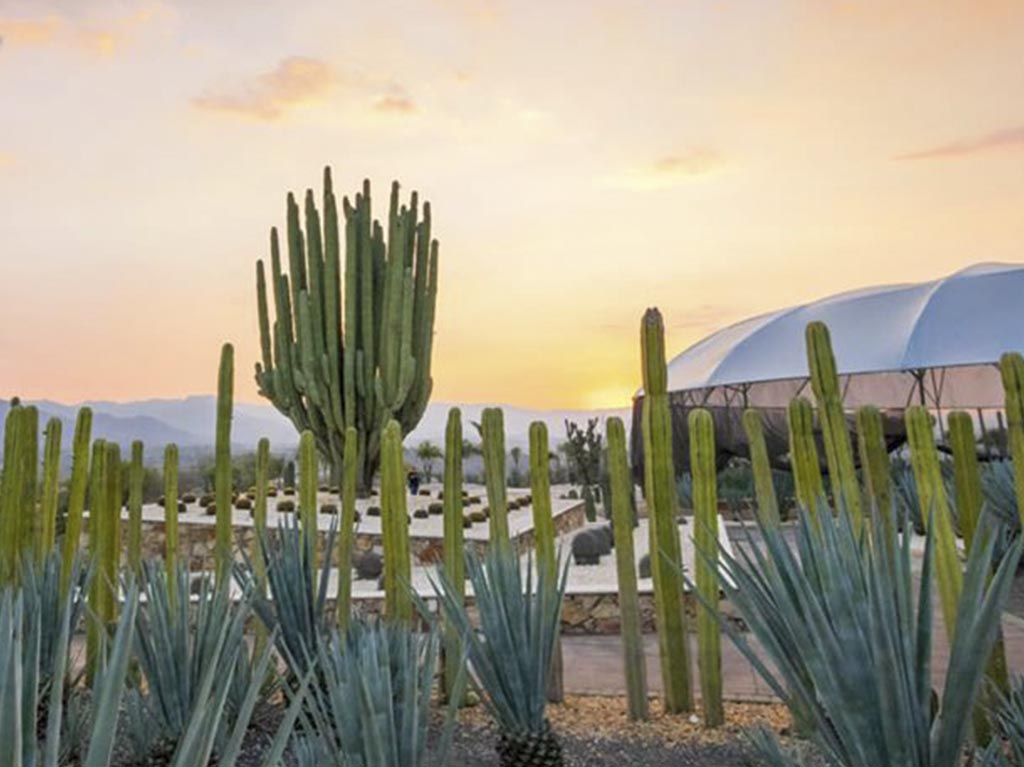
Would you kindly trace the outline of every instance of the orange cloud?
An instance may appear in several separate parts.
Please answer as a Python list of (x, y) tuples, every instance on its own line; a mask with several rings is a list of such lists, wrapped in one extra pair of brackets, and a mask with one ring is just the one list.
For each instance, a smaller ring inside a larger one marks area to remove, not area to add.
[(610, 185), (630, 189), (658, 189), (667, 188), (716, 171), (725, 164), (721, 155), (716, 151), (707, 149), (694, 149), (674, 154), (662, 156), (646, 166), (635, 168), (610, 179)]
[(926, 149), (897, 156), (896, 160), (910, 160), (933, 159), (971, 155), (994, 150), (1024, 148), (1024, 125), (997, 131), (979, 137), (951, 142)]
[(102, 21), (91, 22), (75, 20), (59, 15), (51, 15), (33, 18), (0, 18), (0, 37), (4, 44), (17, 48), (60, 46), (76, 49), (94, 55), (108, 56), (117, 52), (129, 43), (139, 28), (148, 23), (158, 15), (158, 8), (154, 6), (141, 9), (131, 14)]
[(384, 113), (399, 114), (412, 114), (418, 111), (416, 104), (406, 95), (399, 94), (397, 95), (389, 95), (378, 97), (375, 101), (373, 107), (375, 111)]
[(338, 78), (327, 63), (319, 59), (299, 56), (292, 56), (281, 61), (274, 69), (259, 75), (236, 90), (211, 93), (195, 98), (192, 103), (201, 109), (217, 112), (226, 112), (262, 120), (275, 120), (284, 115), (287, 110), (294, 106), (319, 100), (338, 82)]

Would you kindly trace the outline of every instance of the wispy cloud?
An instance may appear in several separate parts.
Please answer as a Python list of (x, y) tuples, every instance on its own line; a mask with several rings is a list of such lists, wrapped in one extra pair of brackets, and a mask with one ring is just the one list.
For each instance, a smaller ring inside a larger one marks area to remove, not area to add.
[(717, 171), (725, 165), (725, 161), (719, 152), (708, 149), (693, 149), (662, 156), (643, 166), (631, 169), (605, 180), (609, 185), (623, 188), (644, 190), (668, 188)]
[(274, 120), (280, 118), (292, 107), (322, 99), (340, 79), (322, 59), (299, 56), (293, 56), (282, 60), (276, 67), (230, 89), (212, 91), (193, 99), (194, 105), (201, 109), (216, 112), (224, 112), (261, 120)]
[(921, 150), (899, 155), (893, 158), (899, 160), (915, 160), (936, 159), (971, 155), (991, 151), (1003, 149), (1019, 149), (1024, 148), (1024, 125), (997, 131), (977, 137), (959, 140)]
[(414, 101), (406, 94), (402, 92), (380, 96), (374, 101), (373, 106), (374, 111), (382, 113), (405, 115), (413, 114), (417, 112), (418, 108)]
[(148, 5), (130, 14), (104, 19), (73, 19), (67, 16), (54, 14), (38, 17), (0, 17), (0, 39), (4, 45), (14, 49), (21, 48), (61, 47), (75, 49), (88, 54), (107, 56), (113, 55), (130, 43), (138, 30), (161, 14), (163, 10), (157, 5)]

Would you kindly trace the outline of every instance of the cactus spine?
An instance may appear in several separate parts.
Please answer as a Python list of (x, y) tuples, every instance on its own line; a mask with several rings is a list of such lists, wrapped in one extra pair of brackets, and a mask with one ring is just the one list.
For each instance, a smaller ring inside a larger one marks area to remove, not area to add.
[(179, 537), (177, 506), (168, 506), (165, 499), (178, 497), (178, 479), (179, 451), (177, 445), (172, 443), (167, 445), (164, 452), (165, 542), (165, 558), (168, 575), (168, 589), (171, 605), (175, 603), (177, 597)]
[(776, 527), (780, 524), (780, 516), (764, 434), (761, 413), (754, 409), (746, 409), (742, 417), (743, 425), (748, 441), (755, 488), (758, 516), (762, 525)]
[(704, 722), (707, 727), (719, 727), (724, 721), (722, 698), (721, 645), (716, 607), (719, 600), (719, 585), (717, 572), (718, 552), (717, 478), (716, 473), (713, 418), (706, 410), (698, 409), (690, 412), (688, 419), (690, 442), (690, 459), (693, 487), (695, 521), (694, 526), (696, 586), (702, 602), (697, 611), (698, 653)]
[(677, 524), (677, 501), (673, 460), (671, 416), (668, 402), (663, 319), (658, 309), (648, 309), (643, 318), (641, 329), (644, 399), (642, 407), (642, 425), (644, 445), (646, 494), (650, 531), (650, 548), (665, 708), (670, 713), (693, 710), (693, 694), (689, 663), (686, 616), (683, 607), (683, 582), (681, 549)]
[(92, 410), (84, 406), (78, 412), (73, 440), (73, 456), (62, 552), (61, 575), (61, 594), (66, 595), (70, 587), (74, 563), (78, 553), (83, 525), (83, 515), (88, 487), (90, 466), (89, 455), (91, 438)]
[(42, 493), (40, 507), (40, 526), (36, 549), (37, 561), (40, 561), (51, 552), (55, 544), (55, 535), (59, 493), (59, 478), (62, 436), (62, 424), (58, 418), (50, 418), (45, 429), (45, 438)]
[(354, 427), (350, 427), (346, 430), (341, 491), (341, 530), (339, 538), (338, 563), (338, 593), (336, 597), (336, 620), (340, 631), (346, 631), (349, 625), (351, 614), (351, 580), (353, 551), (355, 543), (356, 513), (356, 503), (358, 484), (358, 436)]
[(1013, 471), (1018, 510), (1022, 524), (1024, 524), (1024, 357), (1016, 352), (1003, 354), (1000, 361), (1000, 367), (1005, 396), (1005, 409), (1007, 417), (1007, 435)]
[[(320, 454), (333, 465), (335, 480), (342, 469), (345, 436), (349, 426), (357, 429), (360, 490), (368, 493), (380, 456), (382, 427), (394, 418), (406, 435), (421, 419), (432, 389), (431, 361), (438, 272), (438, 244), (431, 237), (430, 203), (424, 203), (421, 215), (415, 191), (408, 205), (399, 205), (399, 184), (392, 184), (387, 231), (372, 217), (369, 181), (364, 182), (362, 192), (343, 201), (344, 229), (341, 233), (329, 167), (324, 171), (323, 222), (311, 191), (305, 193), (303, 226), (295, 196), (287, 195), (287, 242), (289, 274), (282, 272), (277, 229), (270, 230), (271, 263), (269, 285), (263, 261), (257, 262), (257, 292), (262, 361), (255, 368), (259, 391), (301, 431), (313, 430)], [(344, 279), (341, 270), (341, 234), (345, 238)], [(272, 295), (276, 317), (271, 322), (268, 295)]]
[(924, 406), (912, 406), (906, 410), (905, 417), (913, 472), (918, 492), (922, 517), (927, 525), (934, 525), (936, 575), (947, 635), (952, 639), (962, 584), (962, 575), (949, 506), (940, 466), (930, 414)]
[(894, 525), (892, 503), (890, 468), (887, 446), (885, 440), (881, 412), (873, 406), (865, 406), (858, 409), (856, 414), (858, 449), (866, 490), (876, 513), (881, 514), (887, 542), (893, 540), (892, 535)]
[(485, 478), (490, 514), (489, 536), (492, 544), (504, 544), (509, 542), (509, 536), (505, 465), (505, 440), (503, 420), (503, 414), (500, 408), (486, 408), (482, 413), (481, 431)]
[[(462, 502), (463, 471), (462, 466), (462, 454), (463, 436), (460, 410), (452, 407), (448, 413), (445, 437), (443, 495), (443, 519), (444, 535), (443, 552), (444, 570), (461, 603), (465, 602), (465, 571)], [(446, 623), (445, 628), (445, 646), (444, 689), (447, 697), (452, 694), (459, 670), (462, 651), (458, 630)]]
[(216, 420), (215, 451), (215, 485), (216, 527), (215, 550), (216, 574), (218, 582), (224, 582), (230, 578), (232, 562), (232, 479), (231, 456), (231, 423), (233, 403), (234, 350), (232, 344), (227, 343), (222, 346), (219, 369)]
[(851, 441), (843, 406), (841, 389), (829, 332), (825, 324), (820, 322), (810, 322), (806, 329), (806, 339), (808, 362), (813, 390), (816, 398), (831, 483), (838, 507), (851, 514), (854, 524), (858, 526), (862, 523), (862, 503), (853, 455)]
[(384, 560), (385, 611), (389, 621), (408, 622), (412, 617), (410, 548), (409, 542), (407, 501), (401, 427), (397, 421), (393, 420), (388, 423), (383, 432), (381, 451), (381, 521), (383, 538)]
[(813, 430), (813, 409), (807, 398), (795, 397), (790, 403), (787, 410), (791, 466), (793, 471), (798, 503), (807, 509), (812, 519), (816, 517), (819, 503), (824, 496), (824, 486)]
[[(142, 517), (144, 470), (144, 447), (142, 441), (133, 441), (131, 448), (131, 461), (129, 471), (128, 510), (127, 558), (129, 570), (137, 574), (141, 572)], [(169, 504), (177, 515), (177, 496), (170, 498), (164, 497), (165, 509)]]
[(313, 433), (307, 430), (301, 433), (299, 445), (299, 511), (304, 545), (303, 550), (307, 552), (315, 573), (317, 556), (317, 500), (318, 482), (317, 477), (318, 461)]
[[(612, 519), (617, 571), (623, 657), (629, 716), (632, 721), (645, 720), (649, 717), (645, 657), (641, 625), (633, 535), (634, 522), (631, 502), (632, 484), (627, 458), (625, 428), (620, 418), (612, 417), (606, 421), (608, 468), (610, 478)], [(547, 452), (543, 457), (546, 476)], [(534, 504), (538, 494), (534, 489)], [(536, 471), (531, 464), (531, 475)]]

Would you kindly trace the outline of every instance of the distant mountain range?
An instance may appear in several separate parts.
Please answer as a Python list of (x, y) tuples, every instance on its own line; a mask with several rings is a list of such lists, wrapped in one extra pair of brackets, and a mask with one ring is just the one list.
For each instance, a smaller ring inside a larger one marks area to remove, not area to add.
[[(49, 418), (56, 416), (63, 422), (64, 445), (69, 448), (78, 409), (85, 404), (93, 409), (93, 436), (126, 445), (139, 438), (147, 445), (159, 446), (172, 442), (191, 454), (212, 450), (214, 442), (216, 401), (214, 396), (191, 396), (183, 399), (158, 399), (127, 402), (92, 401), (71, 405), (45, 400), (26, 400), (39, 408), (41, 428)], [(236, 403), (232, 427), (232, 442), (238, 451), (252, 450), (261, 437), (269, 438), (274, 451), (293, 451), (299, 439), (293, 425), (270, 405)], [(602, 420), (611, 415), (621, 416), (629, 427), (630, 409), (588, 410), (533, 410), (503, 405), (507, 447), (528, 447), (528, 426), (532, 421), (541, 420), (548, 425), (552, 447), (565, 438), (565, 419), (577, 421), (582, 425), (588, 418), (597, 417)], [(451, 403), (430, 403), (420, 424), (406, 439), (406, 447), (412, 447), (426, 439), (443, 446), (446, 421)], [(475, 440), (475, 432), (470, 422), (480, 420), (483, 404), (459, 404), (462, 411), (465, 437)], [(0, 419), (4, 418), (9, 408), (8, 399), (0, 401)], [(147, 451), (153, 461), (157, 460), (157, 451)]]

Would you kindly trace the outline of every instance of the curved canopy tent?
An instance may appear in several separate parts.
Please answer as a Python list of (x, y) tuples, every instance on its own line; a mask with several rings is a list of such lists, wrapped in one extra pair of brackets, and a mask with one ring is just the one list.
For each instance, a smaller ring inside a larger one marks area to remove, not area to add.
[[(788, 464), (785, 407), (798, 394), (812, 399), (803, 333), (809, 321), (823, 321), (830, 331), (846, 407), (850, 412), (864, 404), (876, 405), (886, 416), (886, 433), (892, 447), (903, 441), (902, 411), (911, 404), (924, 404), (939, 415), (940, 432), (945, 433), (945, 416), (953, 409), (969, 409), (981, 430), (998, 429), (1004, 397), (997, 360), (1005, 351), (1024, 351), (1024, 266), (1009, 264), (978, 264), (932, 282), (873, 287), (844, 293), (744, 320), (718, 331), (690, 347), (668, 363), (668, 386), (672, 408), (677, 470), (689, 465), (685, 422), (688, 411), (698, 406), (710, 409), (716, 421), (716, 440), (721, 464), (730, 457), (749, 455), (740, 419), (743, 409), (754, 406), (763, 412), (770, 457), (778, 467)], [(639, 422), (643, 391), (634, 398), (632, 445), (635, 465), (642, 465), (642, 443)]]

